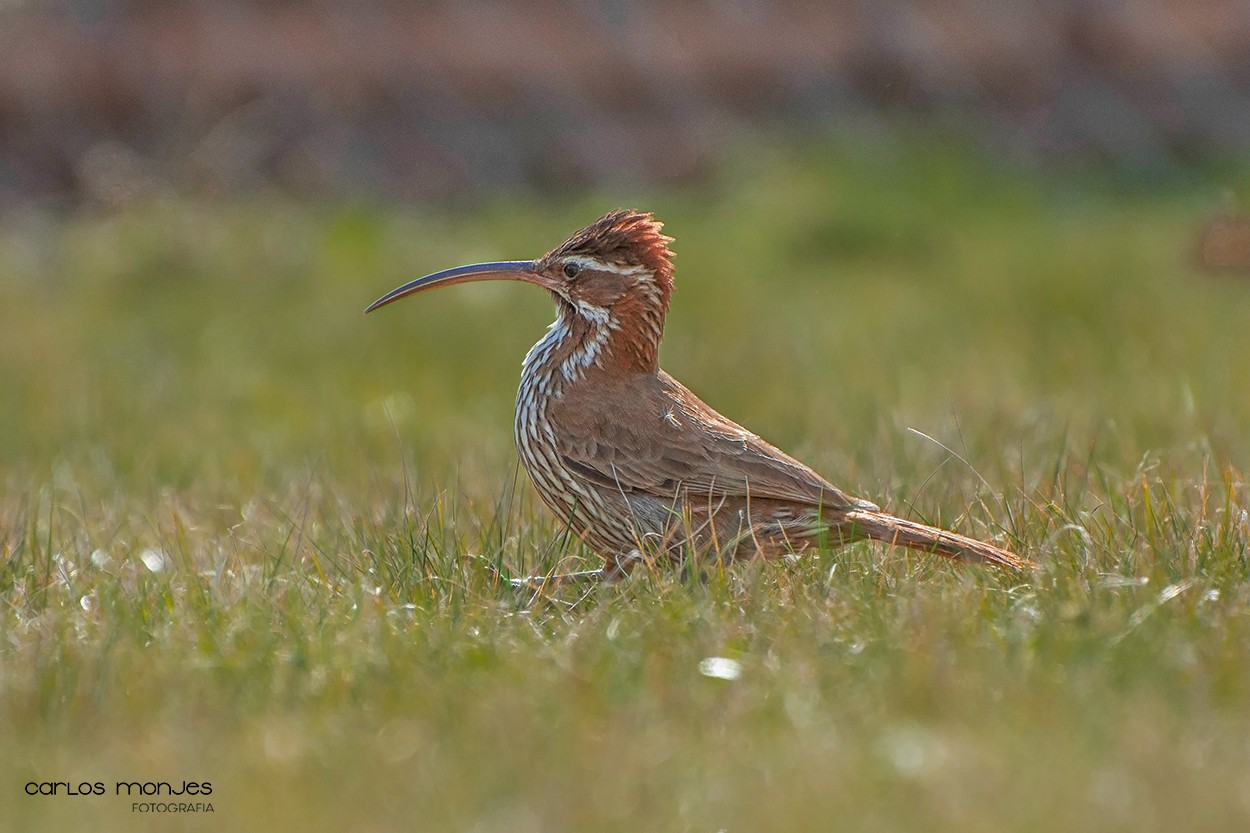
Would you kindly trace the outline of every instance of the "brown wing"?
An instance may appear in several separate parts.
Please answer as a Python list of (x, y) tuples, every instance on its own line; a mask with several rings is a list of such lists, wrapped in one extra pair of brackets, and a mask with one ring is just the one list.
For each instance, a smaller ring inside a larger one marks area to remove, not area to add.
[(627, 493), (641, 493), (667, 500), (683, 489), (718, 496), (784, 500), (815, 507), (875, 509), (874, 505), (847, 495), (808, 467), (716, 412), (662, 370), (657, 375), (618, 380), (585, 379), (552, 404), (550, 414), (563, 462), (574, 472), (592, 482)]

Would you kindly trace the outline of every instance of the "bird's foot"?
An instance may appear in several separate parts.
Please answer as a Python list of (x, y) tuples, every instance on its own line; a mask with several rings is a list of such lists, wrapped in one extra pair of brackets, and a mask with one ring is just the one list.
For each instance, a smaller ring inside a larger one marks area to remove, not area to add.
[(607, 569), (599, 569), (559, 574), (540, 575), (508, 579), (511, 586), (517, 589), (542, 590), (565, 586), (582, 586), (611, 580), (614, 576)]
[(617, 580), (624, 574), (618, 569), (603, 568), (569, 573), (556, 573), (515, 578), (506, 575), (494, 564), (485, 558), (475, 557), (496, 582), (507, 585), (516, 590), (541, 591), (566, 586), (582, 586)]

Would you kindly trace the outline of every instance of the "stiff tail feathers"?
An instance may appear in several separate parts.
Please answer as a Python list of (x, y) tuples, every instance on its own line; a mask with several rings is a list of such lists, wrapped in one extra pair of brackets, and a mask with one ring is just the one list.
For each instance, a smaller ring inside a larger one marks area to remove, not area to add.
[(889, 544), (942, 555), (956, 560), (986, 564), (1017, 571), (1034, 569), (1036, 565), (1014, 553), (991, 544), (951, 532), (893, 516), (883, 512), (866, 510), (852, 510), (845, 513), (839, 527), (852, 529), (855, 538), (865, 538)]

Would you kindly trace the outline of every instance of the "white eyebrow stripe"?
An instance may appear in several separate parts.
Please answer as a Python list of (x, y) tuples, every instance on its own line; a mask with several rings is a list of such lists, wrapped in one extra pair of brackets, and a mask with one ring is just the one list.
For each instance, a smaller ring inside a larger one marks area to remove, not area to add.
[(627, 266), (619, 264), (607, 263), (597, 258), (586, 256), (569, 256), (562, 259), (566, 263), (572, 263), (584, 268), (630, 276), (639, 276), (650, 273), (646, 266), (641, 265)]

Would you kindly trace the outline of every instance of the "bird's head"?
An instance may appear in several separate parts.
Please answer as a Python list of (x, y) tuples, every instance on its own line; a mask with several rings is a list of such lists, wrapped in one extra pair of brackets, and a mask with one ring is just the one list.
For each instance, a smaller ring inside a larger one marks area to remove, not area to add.
[(561, 317), (582, 329), (608, 329), (619, 332), (634, 353), (653, 365), (673, 286), (672, 254), (667, 244), (673, 239), (661, 233), (662, 225), (650, 213), (621, 209), (606, 214), (536, 260), (482, 263), (452, 268), (421, 277), (385, 294), (366, 309), (369, 313), (391, 302), (429, 289), (479, 280), (517, 280), (537, 285), (549, 290), (556, 300)]
[[(564, 242), (535, 262), (535, 269), (553, 282), (548, 286), (559, 301), (570, 304), (586, 316), (622, 318), (621, 313), (649, 308), (662, 318), (667, 309), (673, 286), (672, 254), (667, 245), (672, 239), (662, 234), (662, 224), (648, 213), (622, 209), (609, 213), (574, 234)], [(626, 310), (618, 309), (624, 303)]]

